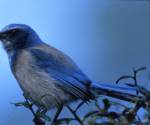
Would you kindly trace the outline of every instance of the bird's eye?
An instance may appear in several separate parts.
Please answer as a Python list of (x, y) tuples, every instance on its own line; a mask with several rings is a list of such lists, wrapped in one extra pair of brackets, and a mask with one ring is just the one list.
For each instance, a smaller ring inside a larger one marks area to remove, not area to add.
[(13, 34), (16, 33), (17, 30), (15, 29), (14, 29), (11, 31)]

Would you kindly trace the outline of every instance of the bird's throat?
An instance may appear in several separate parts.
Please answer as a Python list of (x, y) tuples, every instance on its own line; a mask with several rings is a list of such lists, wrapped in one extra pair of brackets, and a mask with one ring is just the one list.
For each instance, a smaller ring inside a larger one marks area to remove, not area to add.
[(12, 52), (13, 50), (13, 46), (10, 41), (3, 41), (3, 45), (4, 49), (8, 54)]

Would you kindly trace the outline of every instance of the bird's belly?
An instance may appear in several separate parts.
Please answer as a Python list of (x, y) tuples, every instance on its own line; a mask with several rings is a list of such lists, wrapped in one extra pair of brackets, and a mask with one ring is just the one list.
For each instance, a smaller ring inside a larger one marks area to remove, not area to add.
[(58, 106), (58, 107), (66, 102), (67, 102), (73, 97), (71, 97), (61, 89), (57, 86), (56, 80), (54, 79), (48, 74), (44, 72), (39, 71), (34, 69), (28, 65), (24, 65), (17, 68), (17, 70), (15, 72), (15, 76), (18, 82), (24, 93), (27, 97), (28, 98), (36, 104), (42, 106), (46, 107), (48, 109), (52, 107)]

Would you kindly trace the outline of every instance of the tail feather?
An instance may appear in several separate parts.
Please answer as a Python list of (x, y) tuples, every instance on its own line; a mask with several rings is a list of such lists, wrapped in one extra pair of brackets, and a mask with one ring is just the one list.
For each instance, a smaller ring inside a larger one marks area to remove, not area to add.
[(92, 84), (92, 88), (93, 92), (97, 95), (95, 96), (102, 95), (103, 95), (115, 98), (122, 100), (133, 102), (136, 102), (139, 97), (140, 99), (140, 96), (137, 96), (136, 93), (138, 90), (136, 87), (129, 87), (125, 85), (107, 84), (109, 83), (103, 84), (105, 83), (94, 83)]

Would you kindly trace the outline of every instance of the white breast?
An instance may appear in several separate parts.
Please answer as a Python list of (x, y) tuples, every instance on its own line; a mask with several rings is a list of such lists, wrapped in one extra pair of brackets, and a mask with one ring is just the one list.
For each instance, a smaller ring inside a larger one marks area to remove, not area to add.
[(29, 96), (29, 98), (37, 104), (39, 105), (43, 105), (47, 108), (48, 108), (59, 105), (62, 103), (66, 102), (69, 98), (70, 97), (59, 88), (56, 85), (58, 81), (54, 79), (48, 74), (41, 70), (39, 70), (35, 68), (33, 68), (34, 62), (34, 61), (31, 55), (28, 51), (23, 51), (18, 58), (17, 62), (18, 62), (15, 67), (15, 74), (14, 74), (20, 86), (25, 94)]

